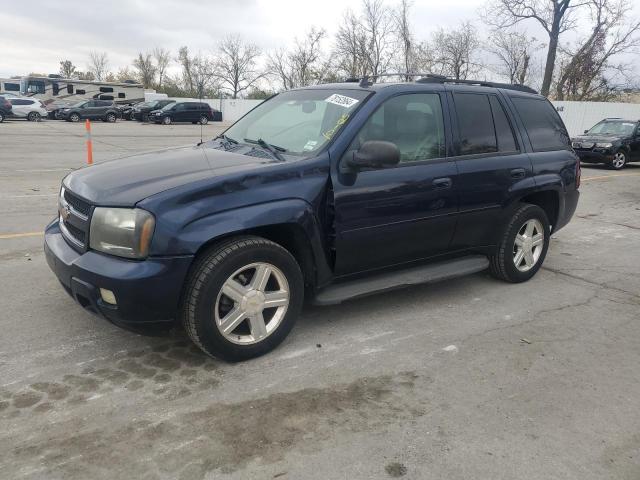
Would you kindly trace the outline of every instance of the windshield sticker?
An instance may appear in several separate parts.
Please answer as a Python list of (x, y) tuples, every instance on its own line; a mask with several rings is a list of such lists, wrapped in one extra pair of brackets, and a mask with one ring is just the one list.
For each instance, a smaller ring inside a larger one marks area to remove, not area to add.
[(324, 101), (330, 103), (346, 108), (350, 108), (358, 102), (358, 100), (350, 97), (337, 94), (333, 94)]
[(338, 120), (335, 126), (330, 129), (322, 134), (327, 140), (331, 140), (331, 139), (338, 129), (348, 120), (349, 116), (349, 114), (343, 114)]
[(310, 151), (314, 150), (318, 142), (316, 141), (312, 141), (310, 140), (304, 145), (303, 150), (306, 151)]

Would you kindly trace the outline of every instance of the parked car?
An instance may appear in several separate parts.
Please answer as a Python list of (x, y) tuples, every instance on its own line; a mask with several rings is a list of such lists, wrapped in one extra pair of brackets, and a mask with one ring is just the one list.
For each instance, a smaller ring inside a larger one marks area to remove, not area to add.
[(265, 101), (213, 140), (195, 145), (125, 158), (74, 171), (63, 179), (59, 202), (59, 216), (46, 227), (44, 247), (48, 263), (66, 289), (79, 304), (117, 324), (129, 327), (155, 322), (181, 322), (192, 340), (208, 354), (235, 361), (268, 353), (288, 335), (306, 298), (322, 306), (414, 284), (431, 282), (489, 269), (494, 276), (508, 282), (525, 282), (535, 275), (544, 261), (552, 234), (568, 224), (579, 201), (580, 165), (562, 121), (550, 102), (527, 87), (429, 77), (416, 82), (371, 84), (366, 78), (359, 83), (328, 84), (287, 91)]
[(9, 100), (7, 100), (4, 96), (0, 96), (0, 123), (1, 123), (8, 117), (12, 115), (12, 105)]
[(132, 119), (147, 122), (145, 121), (149, 121), (149, 115), (152, 111), (159, 110), (167, 106), (175, 103), (175, 100), (159, 100), (144, 102), (136, 106), (133, 110), (131, 114)]
[(167, 125), (172, 123), (181, 122), (186, 122), (206, 124), (213, 119), (213, 112), (208, 104), (201, 102), (180, 102), (167, 105), (161, 109), (150, 112), (149, 117), (149, 121), (160, 123)]
[(32, 98), (10, 98), (7, 100), (11, 103), (13, 115), (18, 118), (25, 118), (29, 121), (40, 121), (43, 117), (47, 119), (48, 113), (42, 101)]
[(108, 122), (115, 122), (119, 116), (117, 108), (113, 101), (107, 100), (90, 100), (79, 102), (67, 108), (63, 108), (58, 112), (61, 119), (72, 122), (77, 122), (83, 119), (97, 120), (99, 119)]
[(55, 100), (55, 101), (48, 103), (45, 108), (47, 109), (47, 115), (49, 119), (53, 119), (60, 120), (61, 110), (69, 107), (74, 104), (68, 101), (62, 100)]
[(145, 102), (135, 102), (133, 103), (123, 104), (119, 104), (117, 107), (119, 114), (119, 118), (126, 120), (133, 120), (133, 111), (136, 106)]
[(584, 135), (578, 136), (572, 139), (572, 146), (582, 162), (604, 164), (616, 170), (624, 168), (627, 163), (640, 161), (640, 122), (636, 120), (626, 120), (619, 118), (607, 118), (598, 123), (590, 129), (584, 131)]

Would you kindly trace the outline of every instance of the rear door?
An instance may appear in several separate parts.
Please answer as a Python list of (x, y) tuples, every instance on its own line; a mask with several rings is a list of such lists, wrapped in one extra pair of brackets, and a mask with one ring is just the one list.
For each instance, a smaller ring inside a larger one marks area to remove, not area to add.
[(455, 228), (457, 205), (455, 163), (447, 155), (448, 124), (446, 120), (447, 103), (443, 93), (426, 91), (396, 95), (384, 101), (372, 114), (356, 135), (342, 157), (342, 162), (368, 140), (382, 140), (394, 143), (402, 153), (400, 163), (390, 168), (362, 170), (345, 176), (337, 175), (334, 184), (336, 222), (336, 274), (342, 275), (414, 261), (444, 253), (448, 248)]
[(456, 162), (458, 174), (459, 218), (451, 249), (462, 249), (495, 244), (496, 234), (503, 225), (502, 210), (516, 190), (534, 187), (531, 161), (523, 148), (523, 144), (503, 99), (495, 90), (480, 90), (477, 86), (448, 93), (456, 108), (451, 118), (455, 126), (456, 149)]
[(640, 121), (636, 125), (633, 136), (630, 143), (630, 157), (631, 161), (636, 161), (634, 162), (640, 161)]

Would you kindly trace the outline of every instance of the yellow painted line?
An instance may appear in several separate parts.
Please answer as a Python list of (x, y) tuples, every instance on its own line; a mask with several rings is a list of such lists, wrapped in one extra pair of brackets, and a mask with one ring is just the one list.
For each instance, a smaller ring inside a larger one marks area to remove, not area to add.
[(619, 177), (640, 176), (640, 173), (628, 173), (626, 174), (616, 174), (606, 175), (591, 177), (584, 177), (580, 180), (583, 182), (594, 180), (604, 179), (608, 178)]
[(43, 236), (44, 232), (23, 232), (25, 233), (4, 234), (0, 234), (0, 239), (8, 239), (19, 238), (30, 237)]

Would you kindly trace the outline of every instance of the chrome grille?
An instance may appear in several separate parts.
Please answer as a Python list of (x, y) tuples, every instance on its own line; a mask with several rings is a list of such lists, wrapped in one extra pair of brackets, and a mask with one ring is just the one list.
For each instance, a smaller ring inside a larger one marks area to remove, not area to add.
[(59, 200), (59, 225), (63, 236), (71, 246), (80, 251), (86, 251), (90, 224), (91, 204), (64, 188), (64, 186), (61, 190)]

